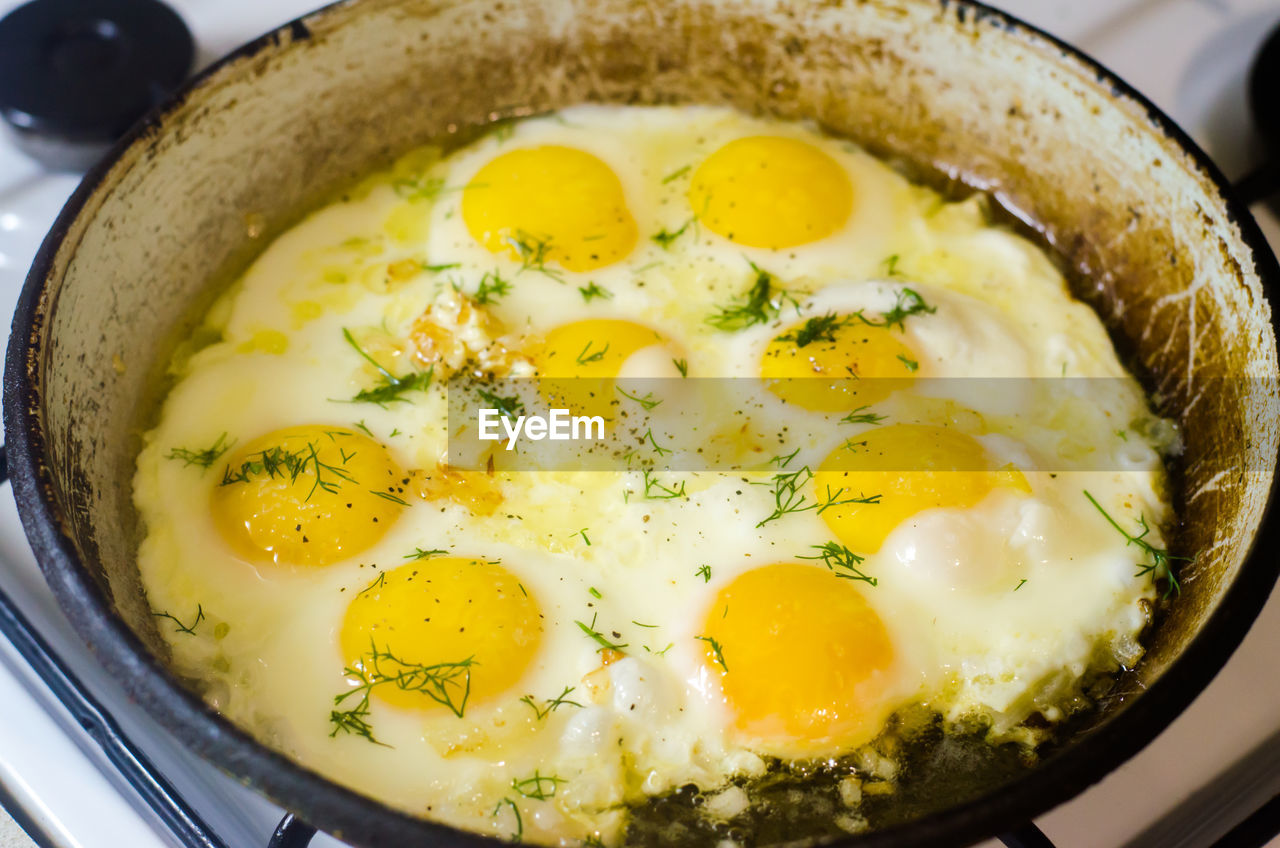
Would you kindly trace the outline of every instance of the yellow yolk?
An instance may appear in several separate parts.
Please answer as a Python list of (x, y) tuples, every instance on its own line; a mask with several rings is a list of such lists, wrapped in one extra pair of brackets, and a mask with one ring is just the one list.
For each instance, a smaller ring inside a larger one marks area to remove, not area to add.
[(609, 417), (617, 401), (612, 380), (617, 377), (627, 359), (644, 348), (668, 343), (664, 336), (649, 327), (619, 319), (588, 319), (555, 327), (532, 353), (533, 362), (542, 381), (539, 387), (550, 403), (562, 405), (578, 413)]
[[(413, 562), (385, 573), (360, 592), (349, 605), (341, 628), (340, 643), (346, 665), (363, 673), (369, 681), (392, 680), (373, 687), (373, 692), (390, 704), (407, 708), (448, 709), (461, 715), (469, 704), (482, 703), (511, 689), (518, 683), (539, 649), (543, 631), (539, 607), (532, 595), (511, 572), (493, 562), (456, 557), (443, 557)], [(417, 669), (417, 675), (402, 677), (407, 686), (393, 680)]]
[(938, 508), (967, 508), (976, 505), (997, 487), (1007, 487), (1030, 493), (1030, 487), (1023, 474), (1012, 467), (997, 469), (995, 458), (974, 438), (951, 429), (932, 425), (898, 424), (865, 431), (829, 455), (814, 476), (815, 491), (825, 497), (828, 491), (850, 497), (879, 495), (877, 503), (840, 505), (824, 510), (821, 515), (840, 541), (857, 553), (875, 553), (895, 527), (923, 510)]
[(849, 176), (835, 160), (811, 144), (790, 138), (758, 136), (735, 140), (716, 151), (701, 164), (692, 177), (688, 196), (694, 216), (712, 231), (736, 243), (752, 247), (779, 249), (806, 244), (823, 238), (841, 229), (851, 214), (854, 194)]
[(513, 150), (497, 157), (480, 169), (465, 189), (462, 201), (462, 216), (472, 236), (493, 253), (507, 253), (511, 258), (535, 267), (552, 262), (571, 271), (588, 271), (609, 265), (629, 255), (637, 240), (637, 226), (628, 208), (621, 183), (612, 170), (597, 157), (579, 150), (558, 145)]
[(905, 388), (915, 379), (919, 366), (917, 355), (887, 328), (868, 325), (848, 316), (832, 316), (831, 326), (820, 332), (813, 332), (828, 315), (793, 325), (769, 343), (761, 357), (760, 374), (770, 391), (789, 403), (817, 411), (844, 411), (882, 401), (895, 391)]
[(218, 530), (236, 553), (250, 562), (286, 565), (323, 566), (351, 557), (379, 542), (405, 508), (408, 478), (382, 445), (365, 436), (343, 428), (308, 425), (273, 431), (251, 442), (228, 459), (223, 482), (212, 491), (212, 510)]
[(758, 749), (781, 756), (825, 755), (862, 744), (874, 736), (892, 705), (885, 703), (887, 680), (894, 662), (894, 650), (884, 624), (855, 585), (818, 566), (781, 562), (745, 572), (719, 591), (703, 622), (704, 666), (717, 677), (738, 731)]

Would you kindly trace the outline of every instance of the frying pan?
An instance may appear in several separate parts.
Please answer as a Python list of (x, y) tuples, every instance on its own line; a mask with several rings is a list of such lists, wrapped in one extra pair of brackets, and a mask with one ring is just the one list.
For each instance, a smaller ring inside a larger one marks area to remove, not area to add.
[[(865, 835), (838, 837), (840, 844), (866, 846), (963, 844), (1010, 828), (1081, 792), (1148, 743), (1193, 699), (1223, 664), (1260, 610), (1280, 570), (1276, 523), (1263, 521), (1275, 478), (1280, 429), (1276, 340), (1266, 292), (1280, 272), (1255, 223), (1211, 163), (1169, 119), (1103, 68), (1039, 31), (979, 4), (949, 0), (737, 0), (360, 0), (330, 6), (247, 45), (210, 68), (131, 133), (85, 178), (48, 235), (27, 280), (14, 321), (4, 382), (5, 434), (17, 502), (31, 545), (65, 611), (98, 657), (135, 700), (195, 751), (319, 827), (358, 845), (483, 845), (492, 841), (405, 814), (328, 780), (257, 742), (207, 707), (192, 684), (172, 675), (133, 561), (140, 534), (129, 487), (136, 453), (165, 387), (162, 364), (213, 298), (273, 236), (362, 175), (425, 141), (463, 142), (493, 119), (536, 113), (579, 102), (724, 104), (785, 119), (810, 119), (948, 191), (986, 190), (1016, 223), (1055, 249), (1080, 296), (1095, 307), (1161, 413), (1180, 422), (1186, 447), (1171, 473), (1179, 522), (1171, 534), (1173, 552), (1196, 557), (1182, 572), (1183, 594), (1160, 610), (1141, 664), (1121, 676), (1096, 711), (1065, 729), (1035, 767), (993, 767), (981, 757), (955, 759), (925, 791), (910, 792)], [(789, 816), (785, 800), (761, 816), (763, 839), (833, 835), (822, 815)], [(680, 815), (678, 794), (643, 809), (639, 819)], [(800, 796), (824, 791), (817, 777), (799, 781)]]

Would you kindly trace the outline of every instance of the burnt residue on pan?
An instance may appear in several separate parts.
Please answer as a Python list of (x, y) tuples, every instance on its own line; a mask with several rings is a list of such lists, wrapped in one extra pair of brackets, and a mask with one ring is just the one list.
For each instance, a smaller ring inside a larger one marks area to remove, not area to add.
[[(133, 562), (138, 536), (129, 487), (139, 436), (153, 415), (165, 364), (192, 316), (276, 233), (362, 175), (423, 142), (461, 137), (500, 117), (548, 111), (574, 103), (712, 103), (814, 123), (924, 174), (988, 194), (1011, 218), (1034, 230), (1071, 269), (1077, 293), (1096, 308), (1163, 412), (1181, 422), (1186, 446), (1172, 479), (1181, 521), (1173, 534), (1174, 553), (1197, 556), (1150, 635), (1148, 656), (1106, 695), (1107, 706), (1064, 731), (1030, 770), (1003, 748), (970, 758), (963, 739), (923, 738), (905, 754), (900, 792), (868, 807), (868, 818), (899, 845), (985, 836), (1075, 794), (1150, 740), (1218, 669), (1266, 598), (1280, 559), (1247, 556), (1262, 523), (1280, 445), (1275, 337), (1261, 282), (1280, 275), (1248, 213), (1222, 197), (1220, 176), (1153, 107), (1063, 45), (976, 5), (928, 0), (748, 0), (363, 0), (334, 6), (240, 50), (141, 126), (77, 191), (41, 252), (17, 317), (6, 388), (6, 422), (21, 510), (51, 581), (78, 627), (138, 701), (203, 755), (318, 824), (362, 845), (428, 840), (460, 844), (470, 838), (389, 809), (288, 762), (220, 719), (167, 673)], [(798, 776), (778, 771), (771, 786), (756, 787), (765, 809), (792, 809), (793, 790), (829, 804), (835, 773)], [(804, 835), (760, 813), (760, 838)], [(696, 797), (652, 801), (655, 815), (696, 804)], [(949, 811), (918, 819), (937, 800)]]

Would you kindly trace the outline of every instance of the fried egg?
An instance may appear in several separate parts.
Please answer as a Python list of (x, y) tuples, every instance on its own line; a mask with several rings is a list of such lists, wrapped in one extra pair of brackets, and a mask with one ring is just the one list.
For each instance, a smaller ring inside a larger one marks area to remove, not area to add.
[[(137, 561), (176, 672), (201, 682), (206, 701), (261, 740), (332, 779), (412, 813), (485, 834), (541, 844), (625, 843), (631, 809), (691, 783), (708, 795), (707, 821), (732, 821), (754, 802), (754, 781), (796, 762), (838, 763), (867, 792), (893, 793), (900, 777), (876, 745), (899, 716), (924, 710), (948, 730), (1034, 748), (1101, 677), (1137, 662), (1153, 602), (1174, 575), (1129, 543), (1135, 537), (1159, 551), (1170, 511), (1162, 462), (1178, 439), (1121, 364), (1098, 317), (1077, 300), (1041, 249), (988, 219), (981, 196), (949, 202), (848, 142), (814, 129), (713, 108), (584, 106), (504, 125), (456, 150), (418, 149), (280, 235), (216, 304), (170, 365), (175, 380), (139, 455), (133, 496), (146, 530)], [(462, 397), (518, 415), (557, 405), (607, 421), (605, 447), (568, 448), (534, 440), (476, 443)], [(854, 817), (863, 790), (843, 793)], [(484, 448), (460, 460), (462, 442)]]

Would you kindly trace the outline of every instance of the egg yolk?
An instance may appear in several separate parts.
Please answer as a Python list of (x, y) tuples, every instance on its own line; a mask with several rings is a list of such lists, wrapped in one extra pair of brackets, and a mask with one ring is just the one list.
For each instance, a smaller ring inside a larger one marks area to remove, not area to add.
[(312, 566), (326, 566), (364, 551), (382, 538), (405, 508), (408, 478), (382, 445), (365, 436), (343, 428), (309, 424), (271, 432), (245, 445), (228, 460), (221, 485), (214, 487), (211, 507), (218, 531), (238, 555), (253, 563)]
[(667, 344), (667, 339), (656, 330), (633, 322), (615, 319), (588, 319), (559, 326), (550, 331), (541, 344), (533, 350), (531, 356), (541, 380), (539, 388), (551, 404), (562, 406), (580, 414), (599, 415), (609, 418), (617, 401), (613, 383), (627, 359), (644, 348)]
[(479, 170), (463, 192), (462, 216), (472, 236), (493, 253), (505, 253), (513, 259), (537, 268), (551, 262), (571, 271), (589, 271), (615, 263), (631, 252), (637, 240), (637, 226), (627, 206), (621, 183), (612, 170), (598, 158), (584, 151), (561, 146), (545, 146), (514, 150), (496, 157)]
[(917, 354), (887, 328), (868, 325), (848, 316), (828, 315), (793, 325), (769, 343), (761, 357), (760, 374), (770, 391), (785, 401), (807, 409), (826, 412), (845, 411), (882, 401), (894, 391), (905, 388), (916, 378), (919, 367)]
[(694, 216), (710, 230), (736, 243), (752, 247), (779, 249), (806, 244), (823, 238), (841, 229), (851, 214), (854, 194), (849, 176), (837, 162), (815, 146), (795, 139), (767, 136), (740, 138), (720, 148), (703, 162), (692, 176), (688, 196)]
[(801, 756), (854, 747), (875, 737), (891, 705), (885, 703), (886, 684), (894, 662), (894, 649), (883, 622), (853, 584), (816, 565), (777, 563), (745, 572), (721, 589), (706, 614), (702, 634), (704, 667), (719, 679), (725, 702), (735, 719), (736, 728), (762, 751), (780, 756)]
[(456, 557), (440, 557), (410, 563), (383, 574), (350, 602), (340, 632), (340, 645), (347, 667), (357, 670), (373, 682), (391, 680), (371, 690), (388, 703), (406, 708), (447, 709), (462, 715), (467, 705), (487, 701), (511, 689), (519, 682), (538, 651), (543, 631), (541, 611), (533, 596), (510, 571), (493, 562)]
[(1012, 467), (998, 468), (997, 461), (977, 439), (951, 429), (932, 425), (898, 424), (865, 431), (831, 453), (814, 475), (815, 492), (825, 495), (829, 492), (855, 497), (879, 495), (875, 503), (838, 505), (822, 511), (821, 516), (838, 538), (855, 552), (875, 553), (895, 527), (923, 510), (938, 508), (969, 508), (980, 502), (996, 487), (1006, 487), (1029, 493), (1031, 488), (1023, 474)]

